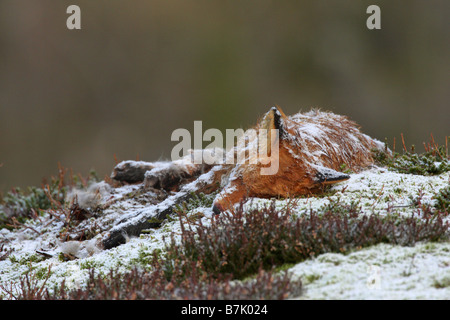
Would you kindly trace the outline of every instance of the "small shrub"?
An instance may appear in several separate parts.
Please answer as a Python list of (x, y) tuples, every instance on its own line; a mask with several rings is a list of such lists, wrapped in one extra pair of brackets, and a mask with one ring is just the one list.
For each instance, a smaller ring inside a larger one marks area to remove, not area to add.
[(450, 170), (450, 159), (449, 159), (447, 147), (443, 145), (438, 147), (433, 141), (427, 148), (425, 145), (426, 152), (419, 154), (413, 151), (415, 150), (414, 145), (409, 152), (405, 146), (403, 154), (393, 152), (391, 156), (384, 152), (377, 150), (373, 150), (373, 157), (378, 164), (385, 166), (390, 170), (400, 173), (412, 174), (429, 176), (430, 175), (438, 175)]
[(275, 275), (269, 272), (260, 271), (254, 279), (242, 282), (233, 282), (228, 278), (218, 279), (206, 276), (202, 273), (193, 272), (190, 277), (186, 277), (180, 273), (182, 269), (178, 268), (172, 279), (166, 279), (166, 273), (156, 266), (152, 272), (142, 271), (134, 269), (127, 273), (121, 274), (112, 270), (106, 276), (97, 275), (94, 269), (90, 269), (87, 283), (85, 288), (67, 290), (64, 282), (52, 293), (44, 288), (48, 275), (43, 284), (39, 285), (34, 275), (26, 275), (15, 288), (16, 290), (6, 288), (2, 289), (9, 294), (9, 298), (20, 300), (123, 300), (155, 299), (160, 300), (187, 299), (214, 300), (285, 299), (291, 296), (297, 296), (301, 294), (302, 286), (300, 280), (292, 281), (287, 273)]
[[(175, 260), (194, 261), (199, 264), (197, 268), (217, 277), (225, 274), (237, 279), (241, 279), (257, 272), (260, 268), (269, 270), (274, 266), (298, 262), (328, 252), (344, 253), (356, 249), (384, 242), (408, 246), (423, 240), (436, 241), (446, 237), (448, 222), (444, 223), (440, 213), (435, 213), (434, 218), (423, 221), (414, 218), (384, 217), (374, 214), (369, 216), (360, 214), (356, 206), (339, 205), (333, 208), (326, 207), (323, 212), (315, 212), (295, 218), (291, 214), (290, 209), (276, 210), (274, 201), (269, 207), (248, 212), (243, 211), (242, 206), (233, 213), (223, 213), (210, 225), (197, 224), (195, 228), (182, 228), (181, 243), (176, 243), (173, 239), (166, 247), (167, 259), (166, 271), (170, 276), (171, 268), (170, 262)], [(191, 271), (190, 264), (185, 264), (183, 272), (188, 275)]]
[[(12, 284), (8, 287), (1, 285), (0, 286), (1, 289), (8, 294), (10, 299), (19, 300), (42, 300), (49, 296), (48, 291), (46, 288), (46, 284), (49, 277), (50, 277), (51, 271), (50, 266), (47, 271), (46, 275), (43, 274), (41, 270), (37, 273), (28, 272), (25, 276), (21, 278), (18, 284)], [(40, 279), (44, 279), (43, 283), (39, 285)]]
[[(275, 299), (284, 299), (288, 297), (290, 292), (294, 292), (299, 296), (301, 289), (300, 281), (292, 282), (287, 275), (278, 276), (265, 272), (260, 272), (255, 279), (244, 282), (232, 283), (229, 278), (219, 279), (209, 278), (199, 273), (192, 273), (190, 277), (185, 277), (180, 274), (174, 274), (172, 279), (168, 280), (161, 269), (156, 269), (150, 273), (146, 273), (135, 270), (123, 275), (112, 272), (105, 279), (97, 276), (92, 272), (86, 290), (79, 290), (73, 291), (66, 295), (62, 294), (61, 297), (65, 299), (108, 299), (155, 299), (162, 300), (183, 299), (218, 300)], [(178, 282), (181, 277), (184, 281)]]
[(72, 187), (85, 185), (98, 179), (95, 171), (91, 171), (86, 179), (79, 175), (72, 175), (66, 176), (68, 170), (58, 165), (58, 175), (55, 177), (51, 177), (50, 182), (44, 181), (42, 187), (28, 187), (26, 191), (19, 188), (14, 188), (3, 197), (0, 202), (0, 228), (8, 227), (13, 216), (19, 223), (23, 223), (35, 214), (41, 211), (51, 209), (58, 209), (57, 203), (63, 204), (68, 190)]
[(0, 261), (6, 260), (14, 250), (15, 249), (4, 249), (4, 245), (3, 243), (0, 247)]
[(448, 185), (448, 186), (441, 189), (434, 197), (436, 201), (435, 209), (436, 207), (436, 209), (448, 212), (450, 211), (450, 185)]

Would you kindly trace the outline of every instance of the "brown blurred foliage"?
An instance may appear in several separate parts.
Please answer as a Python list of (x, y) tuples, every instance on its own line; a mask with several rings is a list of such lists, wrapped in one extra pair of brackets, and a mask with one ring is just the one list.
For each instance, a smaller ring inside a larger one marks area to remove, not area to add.
[[(349, 116), (363, 127), (364, 132), (381, 140), (397, 138), (403, 133), (407, 144), (421, 145), (432, 133), (440, 144), (450, 132), (449, 1), (372, 1), (334, 0), (330, 1), (206, 0), (72, 0), (1, 0), (0, 5), (0, 164), (0, 190), (4, 191), (14, 186), (39, 185), (42, 178), (56, 173), (57, 162), (82, 174), (94, 167), (101, 176), (109, 174), (114, 164), (114, 154), (120, 160), (137, 158), (151, 160), (170, 157), (170, 152), (175, 143), (170, 140), (172, 131), (177, 128), (193, 129), (193, 120), (203, 120), (203, 128), (247, 128), (273, 104), (278, 104), (289, 114), (312, 107), (319, 107)], [(66, 8), (71, 4), (79, 5), (82, 13), (82, 30), (68, 30)], [(372, 3), (381, 7), (381, 30), (368, 30), (366, 9)]]

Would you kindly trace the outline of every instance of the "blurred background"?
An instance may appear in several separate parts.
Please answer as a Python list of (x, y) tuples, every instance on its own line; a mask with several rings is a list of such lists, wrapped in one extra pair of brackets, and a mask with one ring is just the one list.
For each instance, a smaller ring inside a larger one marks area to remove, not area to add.
[[(450, 1), (393, 1), (315, 0), (305, 1), (233, 0), (229, 1), (213, 0), (1, 0), (0, 5), (0, 165), (0, 191), (5, 192), (15, 186), (40, 185), (42, 178), (56, 175), (58, 162), (77, 173), (86, 174), (94, 168), (101, 177), (110, 174), (116, 160), (138, 159), (151, 161), (168, 158), (176, 142), (171, 142), (171, 132), (179, 127), (193, 131), (193, 120), (203, 120), (203, 129), (249, 128), (271, 105), (278, 104), (288, 114), (316, 107), (347, 115), (361, 125), (364, 132), (383, 141), (397, 139), (397, 151), (400, 151), (400, 133), (404, 134), (406, 145), (415, 144), (419, 152), (432, 133), (438, 143), (443, 144), (450, 133), (450, 52), (449, 25)], [(82, 30), (68, 30), (66, 8), (72, 4), (80, 5)], [(372, 3), (381, 7), (381, 30), (368, 30), (366, 9)]]

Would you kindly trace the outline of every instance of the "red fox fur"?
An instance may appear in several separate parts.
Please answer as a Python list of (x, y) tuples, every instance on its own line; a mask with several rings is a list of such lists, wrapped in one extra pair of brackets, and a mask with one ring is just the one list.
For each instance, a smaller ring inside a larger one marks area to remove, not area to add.
[[(261, 169), (269, 166), (263, 161), (246, 162), (235, 164), (195, 164), (189, 156), (179, 160), (170, 162), (147, 162), (125, 161), (117, 165), (112, 175), (112, 179), (128, 182), (145, 182), (146, 188), (157, 188), (174, 191), (178, 191), (181, 186), (198, 178), (203, 182), (196, 184), (197, 191), (208, 193), (220, 190), (215, 199), (213, 209), (215, 213), (230, 209), (247, 197), (286, 197), (318, 193), (322, 191), (325, 185), (332, 184), (348, 179), (348, 175), (340, 172), (343, 168), (356, 172), (373, 164), (372, 149), (385, 150), (384, 144), (360, 132), (359, 127), (346, 117), (327, 112), (315, 110), (290, 116), (286, 116), (279, 107), (271, 107), (254, 129), (277, 129), (277, 134), (268, 134), (269, 147), (277, 143), (277, 154), (272, 154), (273, 149), (268, 151), (273, 160), (278, 161), (278, 169), (275, 174), (261, 175)], [(246, 141), (245, 144), (239, 144), (227, 153), (239, 154), (246, 151), (238, 146), (248, 145), (252, 141)], [(209, 180), (205, 179), (204, 174), (209, 174)]]

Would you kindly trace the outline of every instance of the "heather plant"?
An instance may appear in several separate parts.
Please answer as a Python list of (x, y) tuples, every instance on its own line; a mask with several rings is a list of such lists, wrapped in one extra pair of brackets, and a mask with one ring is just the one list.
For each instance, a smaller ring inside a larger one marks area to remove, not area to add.
[(10, 288), (1, 288), (12, 298), (18, 300), (135, 300), (147, 299), (168, 300), (178, 299), (189, 300), (197, 299), (204, 300), (237, 300), (284, 299), (301, 295), (302, 285), (300, 280), (292, 280), (287, 272), (280, 274), (275, 274), (261, 270), (254, 279), (241, 282), (232, 281), (230, 277), (215, 278), (207, 276), (193, 267), (189, 277), (182, 274), (182, 268), (176, 266), (171, 278), (167, 280), (166, 273), (156, 264), (151, 272), (134, 269), (126, 273), (122, 273), (112, 270), (106, 275), (97, 274), (94, 269), (90, 269), (88, 281), (84, 287), (68, 290), (64, 282), (52, 291), (45, 287), (49, 274), (44, 278), (44, 282), (40, 284), (36, 274), (27, 274), (20, 280), (18, 285)]
[(12, 217), (19, 223), (23, 223), (28, 219), (43, 211), (50, 209), (58, 209), (58, 204), (63, 204), (68, 190), (73, 187), (85, 186), (90, 182), (99, 180), (95, 171), (91, 171), (87, 177), (85, 178), (80, 175), (71, 174), (67, 175), (68, 170), (58, 164), (58, 175), (51, 177), (50, 181), (44, 181), (42, 187), (28, 187), (26, 191), (18, 187), (5, 194), (0, 201), (0, 228), (6, 227), (10, 227)]
[[(255, 279), (242, 282), (233, 282), (229, 277), (220, 279), (208, 277), (201, 273), (195, 271), (188, 277), (175, 273), (172, 280), (167, 280), (161, 269), (157, 269), (152, 272), (142, 272), (135, 269), (123, 275), (119, 275), (112, 271), (106, 278), (95, 276), (94, 272), (90, 272), (90, 277), (86, 289), (75, 290), (68, 293), (63, 291), (58, 294), (59, 298), (76, 300), (117, 299), (146, 299), (171, 300), (176, 299), (225, 300), (270, 299), (285, 299), (291, 296), (299, 296), (302, 288), (300, 280), (292, 281), (287, 273), (283, 275), (275, 275), (269, 272), (260, 271)], [(178, 282), (179, 278), (183, 278), (182, 282)]]
[[(229, 275), (235, 279), (241, 279), (256, 273), (260, 269), (269, 270), (275, 266), (291, 263), (296, 263), (327, 252), (345, 253), (355, 249), (382, 243), (387, 243), (410, 246), (421, 240), (437, 241), (447, 237), (448, 223), (443, 221), (441, 212), (435, 213), (434, 218), (423, 221), (412, 217), (370, 215), (362, 214), (356, 205), (349, 206), (340, 204), (333, 207), (325, 207), (322, 212), (312, 212), (307, 215), (296, 216), (290, 207), (278, 210), (274, 203), (261, 209), (254, 209), (247, 212), (243, 210), (242, 206), (233, 213), (225, 213), (221, 215), (209, 225), (204, 225), (200, 222), (193, 227), (182, 227), (181, 243), (177, 243), (174, 239), (166, 246), (167, 263), (164, 269), (170, 274), (172, 266), (170, 262), (176, 260), (187, 261), (196, 261), (200, 269), (213, 276)], [(184, 267), (185, 274), (189, 274), (192, 269), (187, 262)]]
[(54, 180), (47, 188), (47, 190), (43, 188), (33, 187), (29, 187), (27, 191), (25, 191), (18, 187), (13, 189), (4, 196), (2, 200), (2, 204), (0, 206), (0, 227), (6, 227), (13, 216), (18, 222), (22, 223), (27, 219), (35, 212), (42, 210), (51, 209), (52, 204), (47, 195), (48, 191), (55, 199), (63, 199), (66, 190), (62, 188), (58, 188), (58, 181)]

